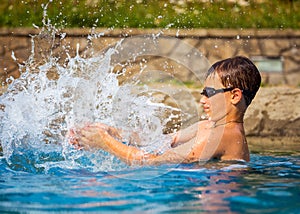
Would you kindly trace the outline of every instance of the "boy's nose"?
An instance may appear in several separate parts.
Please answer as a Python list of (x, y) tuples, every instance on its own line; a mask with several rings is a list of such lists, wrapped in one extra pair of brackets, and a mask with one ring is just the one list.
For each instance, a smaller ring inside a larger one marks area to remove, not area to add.
[(206, 103), (208, 98), (205, 96), (203, 94), (200, 100), (200, 102), (201, 104), (205, 104)]

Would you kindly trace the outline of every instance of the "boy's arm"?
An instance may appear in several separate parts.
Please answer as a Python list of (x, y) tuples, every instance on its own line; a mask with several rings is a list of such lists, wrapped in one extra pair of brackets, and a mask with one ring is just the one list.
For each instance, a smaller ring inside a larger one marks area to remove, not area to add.
[(97, 148), (102, 149), (116, 156), (125, 162), (129, 164), (148, 165), (153, 165), (169, 163), (186, 163), (193, 162), (199, 160), (201, 154), (199, 152), (201, 148), (195, 144), (195, 138), (186, 143), (178, 146), (169, 150), (162, 154), (150, 154), (143, 151), (137, 148), (130, 146), (126, 145), (112, 137), (108, 132), (98, 127), (89, 126), (81, 130), (77, 138), (77, 142), (73, 143), (85, 148)]
[(190, 141), (191, 140), (196, 137), (199, 129), (199, 123), (196, 123), (192, 125), (173, 134), (172, 135), (173, 140), (171, 144), (172, 147), (175, 147)]

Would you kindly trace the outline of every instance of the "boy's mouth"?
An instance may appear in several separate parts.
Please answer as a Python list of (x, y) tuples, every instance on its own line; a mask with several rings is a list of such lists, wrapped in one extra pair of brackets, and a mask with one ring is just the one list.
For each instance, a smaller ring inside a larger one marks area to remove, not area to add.
[(210, 110), (210, 106), (206, 105), (203, 105), (203, 109), (206, 113), (207, 112)]

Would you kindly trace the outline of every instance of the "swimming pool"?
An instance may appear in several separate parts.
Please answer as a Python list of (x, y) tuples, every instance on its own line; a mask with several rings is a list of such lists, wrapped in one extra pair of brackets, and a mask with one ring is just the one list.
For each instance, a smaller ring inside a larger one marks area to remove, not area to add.
[(122, 167), (118, 170), (97, 171), (84, 167), (53, 166), (46, 169), (44, 164), (42, 168), (39, 162), (42, 158), (45, 163), (55, 157), (62, 161), (62, 157), (54, 153), (42, 157), (38, 160), (28, 151), (24, 156), (12, 155), (12, 163), (8, 163), (5, 158), (1, 158), (0, 169), (1, 176), (0, 181), (0, 211), (5, 213), (14, 212), (20, 213), (35, 212), (103, 212), (138, 213), (142, 212), (157, 213), (184, 213), (188, 212), (203, 213), (293, 213), (300, 213), (300, 154), (298, 145), (284, 147), (282, 150), (258, 149), (252, 148), (251, 159), (250, 163), (230, 163), (211, 161), (212, 162), (183, 165), (165, 165), (154, 167)]
[[(155, 73), (149, 72), (142, 76), (147, 60), (141, 59), (137, 73), (119, 84), (119, 78), (126, 70), (125, 66), (120, 73), (112, 73), (113, 63), (120, 65), (117, 59), (130, 64), (132, 57), (139, 59), (142, 55), (163, 56), (187, 67), (192, 74), (201, 80), (202, 72), (207, 70), (207, 61), (199, 51), (177, 40), (168, 44), (177, 46), (178, 53), (168, 55), (158, 45), (167, 41), (163, 38), (159, 40), (156, 36), (131, 38), (122, 42), (123, 49), (119, 43), (115, 48), (108, 49), (102, 56), (98, 54), (89, 58), (81, 58), (78, 44), (76, 56), (72, 57), (67, 53), (66, 63), (59, 63), (59, 57), (51, 55), (52, 51), (46, 50), (46, 61), (36, 65), (34, 51), (27, 61), (21, 67), (24, 71), (18, 79), (11, 79), (6, 92), (0, 96), (0, 142), (3, 148), (0, 157), (0, 212), (6, 213), (75, 212), (120, 212), (179, 213), (193, 212), (200, 213), (215, 212), (238, 213), (300, 213), (300, 151), (299, 144), (287, 147), (274, 143), (265, 148), (251, 148), (251, 159), (250, 163), (240, 162), (218, 162), (214, 161), (184, 165), (165, 165), (154, 167), (129, 167), (115, 158), (100, 151), (79, 151), (71, 147), (66, 140), (66, 134), (70, 128), (92, 121), (105, 123), (126, 129), (130, 133), (142, 133), (144, 146), (151, 151), (161, 147), (163, 131), (167, 124), (179, 115), (187, 121), (191, 118), (199, 118), (198, 105), (187, 88), (175, 92), (167, 87), (171, 81), (184, 86), (184, 80), (172, 76), (164, 70), (168, 64), (163, 64), (162, 69)], [(152, 100), (152, 94), (159, 93), (172, 100), (176, 105), (167, 106)], [(159, 80), (159, 88), (150, 88), (153, 75)], [(279, 149), (271, 150), (275, 145), (279, 145)], [(42, 38), (56, 38), (52, 36), (46, 37), (41, 33)], [(187, 97), (188, 103), (182, 102)], [(66, 35), (61, 35), (62, 41)], [(50, 44), (55, 42), (45, 41)]]

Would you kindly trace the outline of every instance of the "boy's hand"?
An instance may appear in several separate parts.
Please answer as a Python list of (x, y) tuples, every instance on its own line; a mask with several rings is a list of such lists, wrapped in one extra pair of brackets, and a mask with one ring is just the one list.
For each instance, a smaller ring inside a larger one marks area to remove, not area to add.
[(105, 125), (107, 124), (100, 123), (96, 123), (95, 126), (103, 130), (107, 131), (107, 133), (116, 139), (120, 141), (121, 141), (122, 138), (120, 134), (120, 130), (117, 129), (111, 126)]
[(85, 127), (80, 129), (71, 129), (69, 135), (69, 140), (72, 145), (79, 149), (83, 149), (81, 148), (88, 149), (95, 148), (106, 149), (106, 139), (108, 138), (109, 134), (107, 131), (100, 126), (96, 125), (89, 125)]

